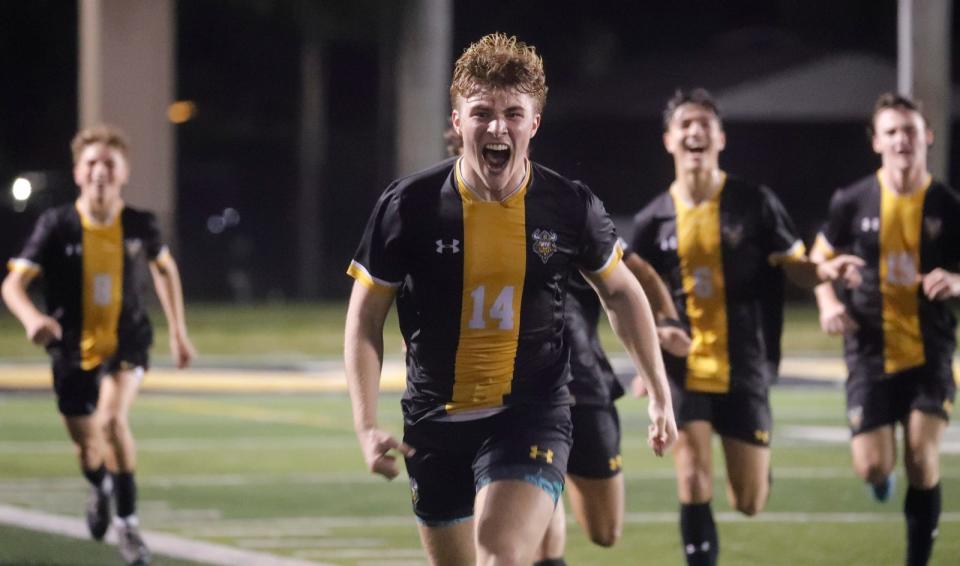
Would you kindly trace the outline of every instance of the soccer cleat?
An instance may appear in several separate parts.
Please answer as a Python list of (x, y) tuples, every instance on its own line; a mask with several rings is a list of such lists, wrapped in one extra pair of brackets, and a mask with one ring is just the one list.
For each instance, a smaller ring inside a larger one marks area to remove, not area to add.
[(895, 482), (895, 474), (892, 473), (887, 475), (884, 481), (880, 484), (870, 484), (870, 488), (873, 498), (878, 502), (882, 503), (887, 501), (890, 497), (894, 490)]
[(86, 506), (86, 519), (88, 528), (93, 539), (99, 541), (103, 539), (111, 521), (110, 512), (110, 493), (98, 487), (92, 487)]
[(119, 522), (115, 525), (118, 539), (118, 549), (122, 558), (128, 566), (145, 566), (150, 563), (151, 555), (142, 538), (137, 527), (133, 525)]

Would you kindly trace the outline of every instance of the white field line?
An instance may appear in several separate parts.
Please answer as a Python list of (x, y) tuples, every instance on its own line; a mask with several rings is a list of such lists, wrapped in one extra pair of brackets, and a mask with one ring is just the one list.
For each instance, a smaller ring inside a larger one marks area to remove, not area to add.
[[(231, 566), (241, 564), (255, 564), (259, 566), (333, 566), (324, 563), (295, 558), (280, 557), (265, 553), (239, 549), (223, 545), (193, 540), (169, 534), (144, 530), (142, 533), (145, 541), (153, 552), (171, 557), (216, 565)], [(83, 519), (59, 516), (0, 504), (0, 523), (27, 529), (57, 534), (80, 539), (90, 539)], [(106, 541), (110, 544), (116, 544), (116, 534), (112, 531), (107, 534)]]
[[(253, 437), (222, 439), (169, 438), (137, 441), (138, 452), (179, 452), (208, 451), (214, 449), (249, 450), (320, 449), (355, 449), (359, 450), (356, 439), (352, 437), (334, 438), (318, 435), (314, 437), (288, 438), (262, 437)], [(68, 441), (0, 441), (0, 454), (70, 454), (73, 450), (73, 444)]]

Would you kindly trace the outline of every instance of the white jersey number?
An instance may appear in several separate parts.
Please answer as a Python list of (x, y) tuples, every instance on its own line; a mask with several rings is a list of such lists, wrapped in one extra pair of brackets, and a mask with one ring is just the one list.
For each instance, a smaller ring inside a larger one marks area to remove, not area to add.
[[(498, 326), (499, 330), (511, 330), (514, 326), (514, 315), (513, 308), (514, 286), (505, 286), (498, 294), (487, 314), (490, 319), (499, 321)], [(485, 285), (479, 285), (470, 294), (472, 301), (472, 315), (467, 326), (471, 329), (486, 329), (486, 320), (484, 316), (485, 294)]]

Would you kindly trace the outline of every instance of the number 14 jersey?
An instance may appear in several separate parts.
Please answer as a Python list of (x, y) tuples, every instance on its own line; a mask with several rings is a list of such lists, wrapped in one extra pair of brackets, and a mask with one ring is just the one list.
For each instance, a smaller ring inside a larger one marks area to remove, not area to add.
[(466, 419), (514, 404), (568, 404), (568, 346), (563, 342), (564, 312), (568, 281), (573, 270), (607, 274), (620, 260), (622, 254), (614, 228), (599, 199), (585, 187), (531, 161), (521, 186), (502, 201), (482, 201), (462, 179), (459, 160), (448, 160), (432, 168), (394, 182), (378, 200), (347, 273), (370, 288), (396, 288), (400, 328), (407, 345), (407, 387), (403, 402), (405, 419), (411, 424), (426, 418)]

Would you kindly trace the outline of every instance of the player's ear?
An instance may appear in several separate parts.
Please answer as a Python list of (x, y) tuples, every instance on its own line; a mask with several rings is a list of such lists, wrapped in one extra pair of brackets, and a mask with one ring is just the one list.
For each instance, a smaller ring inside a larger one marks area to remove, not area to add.
[(453, 109), (451, 113), (451, 125), (456, 133), (461, 136), (462, 136), (460, 115), (457, 109)]
[(724, 130), (721, 127), (718, 132), (717, 141), (717, 149), (719, 153), (725, 149), (726, 142), (726, 138)]
[(925, 128), (925, 140), (928, 147), (933, 145), (935, 138), (934, 131), (930, 128)]
[(538, 130), (542, 118), (541, 114), (538, 113), (533, 116), (533, 122), (531, 132), (531, 139), (535, 136)]

